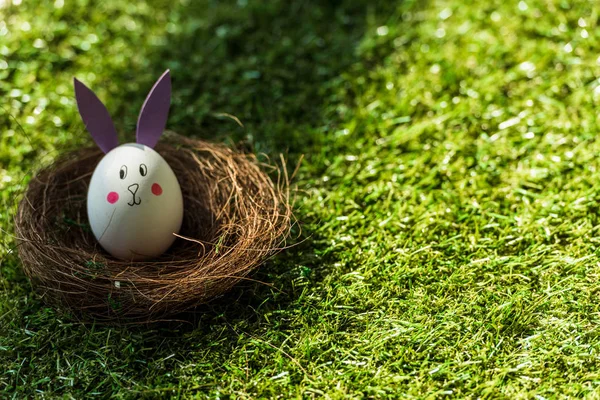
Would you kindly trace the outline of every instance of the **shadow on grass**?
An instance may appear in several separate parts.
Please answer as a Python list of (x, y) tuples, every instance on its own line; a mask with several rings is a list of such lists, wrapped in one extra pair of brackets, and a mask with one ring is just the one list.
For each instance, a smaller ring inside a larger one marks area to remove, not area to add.
[[(128, 72), (142, 87), (149, 86), (164, 69), (171, 68), (173, 80), (173, 96), (168, 127), (183, 135), (215, 141), (224, 141), (273, 158), (284, 152), (290, 169), (295, 166), (302, 154), (306, 156), (303, 169), (318, 171), (324, 162), (320, 154), (327, 141), (322, 135), (331, 134), (335, 127), (340, 88), (345, 87), (343, 74), (357, 59), (357, 48), (367, 29), (368, 19), (385, 18), (387, 10), (398, 6), (370, 0), (304, 1), (269, 1), (249, 2), (240, 0), (215, 3), (203, 1), (170, 7), (170, 23), (158, 51), (147, 53), (149, 70)], [(236, 286), (232, 291), (204, 306), (175, 318), (187, 321), (184, 326), (195, 329), (217, 319), (229, 324), (233, 321), (246, 321), (246, 326), (266, 314), (285, 307), (298, 299), (315, 266), (323, 262), (320, 249), (310, 232), (305, 232), (288, 250), (268, 261), (251, 278), (264, 284), (245, 281)], [(144, 92), (125, 94), (124, 107), (115, 113), (114, 120), (125, 121), (126, 128), (135, 126), (136, 108), (143, 100)], [(302, 209), (295, 212), (301, 223), (305, 221)], [(240, 127), (230, 116), (239, 119), (244, 126)]]
[[(252, 151), (273, 156), (283, 153), (287, 155), (291, 167), (298, 161), (301, 154), (306, 154), (305, 168), (307, 177), (317, 176), (323, 167), (322, 146), (326, 145), (323, 135), (334, 133), (340, 90), (344, 88), (343, 74), (356, 60), (356, 48), (365, 34), (368, 19), (374, 16), (386, 17), (385, 8), (399, 5), (382, 6), (371, 0), (341, 0), (329, 2), (280, 0), (252, 2), (239, 1), (220, 3), (203, 1), (172, 9), (172, 22), (160, 50), (148, 55), (149, 70), (138, 78), (149, 85), (166, 68), (171, 68), (173, 79), (173, 99), (168, 127), (184, 135), (237, 144), (242, 141)], [(314, 276), (311, 271), (327, 261), (324, 241), (307, 232), (295, 246), (270, 260), (250, 277), (273, 286), (245, 281), (226, 294), (191, 312), (175, 317), (187, 322), (170, 322), (151, 327), (93, 328), (53, 322), (56, 329), (65, 332), (63, 348), (79, 349), (78, 332), (86, 334), (86, 344), (93, 357), (97, 347), (107, 348), (108, 338), (115, 342), (115, 357), (124, 346), (117, 340), (135, 342), (141, 358), (159, 359), (171, 354), (183, 355), (200, 343), (210, 348), (217, 342), (220, 347), (213, 353), (213, 363), (225, 363), (231, 347), (235, 346), (240, 336), (258, 337), (266, 330), (286, 330), (284, 319), (276, 317), (279, 311), (296, 308), (292, 313), (301, 313), (308, 303), (301, 299)], [(123, 103), (133, 105), (117, 112), (114, 120), (125, 120), (127, 126), (135, 126), (135, 114), (131, 109), (142, 102), (144, 93), (138, 93)], [(52, 321), (45, 311), (29, 304), (39, 326)], [(243, 129), (225, 114), (233, 115), (244, 123)], [(296, 214), (300, 221), (306, 219), (303, 210), (299, 209)], [(164, 364), (167, 369), (178, 357)], [(127, 375), (138, 375), (133, 368)]]
[[(178, 32), (167, 37), (164, 51), (157, 54), (152, 63), (171, 68), (174, 79), (174, 99), (169, 126), (185, 135), (236, 143), (242, 142), (256, 153), (263, 153), (273, 158), (284, 152), (289, 160), (288, 169), (293, 168), (302, 153), (306, 155), (305, 167), (318, 171), (323, 161), (320, 157), (325, 134), (332, 134), (330, 125), (335, 124), (339, 90), (344, 84), (342, 74), (356, 61), (357, 47), (364, 35), (369, 16), (384, 15), (382, 6), (372, 1), (339, 1), (330, 2), (302, 1), (237, 2), (206, 8), (200, 5), (191, 5), (184, 10), (185, 18), (178, 27)], [(185, 316), (194, 328), (217, 318), (232, 327), (232, 334), (236, 334), (232, 321), (243, 321), (248, 325), (264, 316), (294, 302), (301, 294), (314, 266), (321, 262), (321, 251), (316, 244), (309, 231), (293, 247), (277, 256), (250, 277), (274, 285), (276, 289), (259, 283), (244, 282), (222, 297)], [(244, 123), (244, 128), (223, 117), (224, 113), (234, 116)], [(301, 209), (295, 212), (301, 223), (305, 218)]]

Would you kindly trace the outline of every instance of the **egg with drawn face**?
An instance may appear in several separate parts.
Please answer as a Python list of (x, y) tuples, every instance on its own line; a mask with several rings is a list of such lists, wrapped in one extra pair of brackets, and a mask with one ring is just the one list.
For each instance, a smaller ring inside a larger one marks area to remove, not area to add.
[(91, 230), (101, 246), (115, 258), (132, 261), (158, 257), (170, 247), (181, 227), (183, 216), (183, 199), (181, 189), (175, 174), (166, 161), (153, 149), (165, 129), (170, 103), (171, 82), (168, 69), (153, 86), (143, 105), (137, 123), (136, 143), (118, 144), (117, 132), (106, 108), (94, 93), (82, 83), (75, 78), (75, 95), (79, 111), (87, 129), (96, 143), (105, 154), (93, 172), (89, 185), (87, 197), (87, 211)]
[(107, 153), (97, 166), (90, 181), (87, 199), (87, 210), (90, 226), (95, 237), (104, 249), (117, 258), (128, 260), (137, 260), (157, 257), (170, 247), (181, 227), (183, 216), (183, 199), (179, 183), (173, 171), (164, 159), (150, 147), (135, 143), (130, 143), (118, 147)]

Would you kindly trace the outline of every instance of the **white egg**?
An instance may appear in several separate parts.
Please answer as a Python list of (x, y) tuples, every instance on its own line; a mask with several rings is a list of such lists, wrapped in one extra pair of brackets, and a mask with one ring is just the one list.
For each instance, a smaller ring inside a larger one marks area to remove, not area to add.
[(92, 231), (101, 246), (114, 257), (125, 260), (140, 260), (158, 257), (170, 247), (181, 227), (183, 216), (183, 198), (179, 183), (173, 171), (164, 159), (154, 149), (142, 144), (130, 143), (116, 147), (107, 153), (97, 166), (92, 176), (88, 191), (87, 202), (87, 209), (89, 221)]

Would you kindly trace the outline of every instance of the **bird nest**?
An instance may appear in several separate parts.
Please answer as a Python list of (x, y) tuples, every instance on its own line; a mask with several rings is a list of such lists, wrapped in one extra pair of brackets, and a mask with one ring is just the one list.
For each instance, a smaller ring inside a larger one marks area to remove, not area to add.
[[(181, 231), (171, 248), (160, 257), (150, 261), (131, 262), (114, 259), (100, 247), (89, 227), (86, 210), (86, 195), (92, 172), (104, 154), (97, 148), (82, 149), (64, 155), (33, 178), (18, 208), (15, 224), (19, 253), (25, 271), (35, 288), (47, 302), (69, 310), (84, 319), (89, 318), (110, 322), (133, 321), (143, 322), (163, 319), (201, 304), (227, 291), (282, 247), (290, 231), (292, 216), (289, 200), (289, 187), (285, 167), (281, 169), (258, 162), (255, 156), (241, 153), (222, 145), (172, 135), (164, 144), (159, 144), (156, 149), (170, 165), (179, 180), (184, 200), (184, 218)], [(264, 171), (265, 167), (271, 169), (271, 175), (278, 176), (275, 182)]]

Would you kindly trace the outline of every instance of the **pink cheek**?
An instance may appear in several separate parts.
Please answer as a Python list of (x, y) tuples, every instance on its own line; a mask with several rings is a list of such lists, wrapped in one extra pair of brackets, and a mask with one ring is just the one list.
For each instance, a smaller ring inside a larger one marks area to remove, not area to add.
[(110, 192), (107, 196), (107, 201), (111, 204), (113, 204), (117, 202), (119, 198), (119, 197), (118, 193), (114, 192)]
[(158, 183), (154, 183), (151, 188), (152, 193), (157, 196), (160, 196), (163, 192), (162, 188)]

